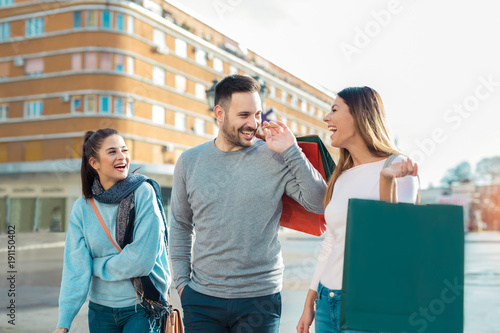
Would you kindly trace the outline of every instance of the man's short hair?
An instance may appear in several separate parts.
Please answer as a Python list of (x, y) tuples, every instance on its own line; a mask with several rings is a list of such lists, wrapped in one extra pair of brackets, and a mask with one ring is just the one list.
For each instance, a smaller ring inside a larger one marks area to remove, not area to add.
[(227, 112), (230, 104), (233, 93), (248, 93), (259, 92), (261, 87), (257, 81), (251, 77), (242, 75), (235, 74), (227, 76), (218, 83), (215, 88), (215, 105), (219, 105)]

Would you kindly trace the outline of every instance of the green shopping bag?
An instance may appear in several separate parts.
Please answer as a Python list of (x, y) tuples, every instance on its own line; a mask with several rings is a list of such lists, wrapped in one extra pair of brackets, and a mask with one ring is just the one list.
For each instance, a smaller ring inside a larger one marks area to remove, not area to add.
[(349, 199), (340, 321), (341, 329), (382, 332), (414, 333), (463, 333), (464, 242), (463, 211), (462, 206), (444, 205), (417, 205), (401, 203), (396, 204), (373, 200)]

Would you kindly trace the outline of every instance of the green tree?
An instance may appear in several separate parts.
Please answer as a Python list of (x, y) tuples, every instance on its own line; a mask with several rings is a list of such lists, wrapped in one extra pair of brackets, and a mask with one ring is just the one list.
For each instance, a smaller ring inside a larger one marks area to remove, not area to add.
[(500, 183), (500, 156), (495, 156), (493, 157), (489, 157), (481, 159), (476, 165), (475, 175), (475, 179), (481, 183), (490, 184)]
[(472, 178), (471, 166), (469, 162), (465, 161), (459, 164), (455, 167), (447, 170), (445, 176), (441, 180), (441, 184), (445, 186), (449, 186), (455, 182), (462, 182), (462, 183), (470, 181)]

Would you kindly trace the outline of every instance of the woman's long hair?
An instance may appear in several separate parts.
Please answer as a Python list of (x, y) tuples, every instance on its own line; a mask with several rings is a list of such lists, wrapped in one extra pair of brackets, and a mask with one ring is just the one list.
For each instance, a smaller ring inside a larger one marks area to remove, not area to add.
[(92, 131), (87, 131), (83, 138), (81, 171), (82, 191), (84, 198), (88, 199), (92, 198), (92, 188), (94, 180), (99, 175), (94, 168), (90, 165), (89, 161), (92, 156), (99, 161), (98, 151), (101, 147), (103, 140), (112, 135), (119, 135), (117, 130), (109, 128), (101, 129), (94, 132)]
[[(385, 122), (385, 110), (381, 99), (378, 93), (370, 87), (355, 87), (345, 88), (337, 94), (345, 102), (349, 109), (350, 114), (353, 116), (356, 129), (361, 136), (368, 149), (373, 156), (384, 157), (394, 154), (400, 154), (390, 138)], [(341, 173), (353, 166), (353, 160), (349, 151), (344, 148), (339, 148), (339, 160), (335, 169), (329, 181), (324, 200), (325, 208), (330, 201), (332, 196), (334, 185)]]

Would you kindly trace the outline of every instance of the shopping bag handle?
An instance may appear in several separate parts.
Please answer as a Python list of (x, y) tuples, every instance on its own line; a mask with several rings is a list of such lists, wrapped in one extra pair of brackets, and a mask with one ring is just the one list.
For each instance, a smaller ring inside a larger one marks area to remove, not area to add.
[[(383, 170), (384, 169), (391, 165), (395, 158), (396, 158), (399, 156), (406, 158), (404, 155), (392, 154), (386, 159), (386, 160), (383, 166)], [(420, 178), (418, 174), (417, 173), (418, 186), (418, 190), (417, 194), (416, 203), (418, 206), (421, 202), (421, 187)]]

